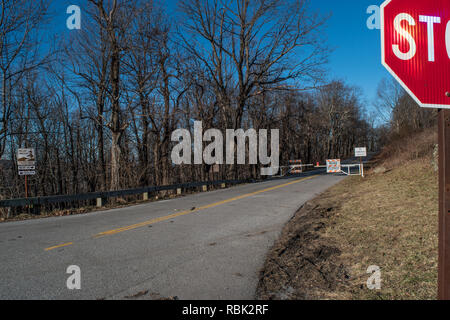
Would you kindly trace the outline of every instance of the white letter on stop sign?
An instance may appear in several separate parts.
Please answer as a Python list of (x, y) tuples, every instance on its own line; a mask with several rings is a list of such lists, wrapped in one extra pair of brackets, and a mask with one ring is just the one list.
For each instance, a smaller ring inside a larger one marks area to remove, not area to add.
[(434, 23), (441, 23), (441, 17), (427, 16), (420, 15), (419, 18), (420, 22), (424, 22), (427, 23), (428, 44), (428, 59), (431, 63), (435, 61), (435, 56), (434, 35)]
[(450, 20), (447, 24), (446, 31), (446, 44), (447, 52), (450, 59)]
[(415, 41), (409, 32), (401, 27), (401, 22), (405, 20), (412, 26), (416, 25), (414, 18), (410, 14), (402, 13), (397, 15), (394, 21), (394, 27), (397, 32), (404, 38), (408, 41), (410, 48), (408, 52), (406, 53), (401, 52), (397, 44), (392, 46), (394, 54), (401, 60), (408, 60), (412, 59), (415, 55), (417, 50)]

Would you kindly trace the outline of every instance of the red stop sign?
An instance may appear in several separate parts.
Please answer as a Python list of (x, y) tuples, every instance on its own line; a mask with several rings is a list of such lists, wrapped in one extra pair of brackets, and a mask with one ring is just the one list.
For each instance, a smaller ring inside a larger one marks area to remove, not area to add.
[(417, 102), (423, 107), (450, 108), (450, 99), (447, 95), (450, 91), (450, 0), (386, 0), (381, 7), (381, 27), (382, 63), (387, 69)]

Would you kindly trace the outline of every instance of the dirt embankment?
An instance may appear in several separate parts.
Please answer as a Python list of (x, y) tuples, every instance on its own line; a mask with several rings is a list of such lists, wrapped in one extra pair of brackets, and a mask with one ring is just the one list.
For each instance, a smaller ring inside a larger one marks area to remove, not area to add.
[(350, 277), (348, 269), (340, 257), (342, 252), (335, 240), (325, 235), (325, 229), (331, 217), (336, 214), (338, 204), (325, 193), (320, 197), (304, 205), (284, 228), (282, 235), (268, 255), (265, 266), (261, 274), (260, 280), (257, 291), (257, 298), (265, 300), (289, 300), (320, 299), (330, 292), (345, 290)]

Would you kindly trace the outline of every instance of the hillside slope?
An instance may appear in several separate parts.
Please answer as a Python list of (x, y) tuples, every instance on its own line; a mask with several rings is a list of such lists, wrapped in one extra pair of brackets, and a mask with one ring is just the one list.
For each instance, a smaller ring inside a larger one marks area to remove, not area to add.
[[(435, 164), (436, 131), (432, 129), (407, 138), (399, 140), (384, 149), (377, 159), (377, 165), (365, 179), (358, 177), (349, 178), (326, 192), (300, 209), (284, 230), (282, 235), (269, 254), (263, 270), (257, 292), (257, 298), (265, 299), (435, 299), (437, 290), (438, 206), (438, 176)], [(369, 290), (366, 283), (371, 274), (366, 273), (370, 266), (379, 266), (381, 270), (381, 290)]]

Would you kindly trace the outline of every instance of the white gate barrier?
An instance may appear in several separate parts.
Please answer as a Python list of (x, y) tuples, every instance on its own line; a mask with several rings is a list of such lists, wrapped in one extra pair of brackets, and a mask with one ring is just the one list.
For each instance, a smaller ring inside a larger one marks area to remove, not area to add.
[(283, 177), (288, 175), (291, 174), (295, 175), (296, 174), (300, 174), (304, 172), (308, 167), (314, 167), (314, 165), (312, 164), (300, 164), (303, 162), (300, 160), (291, 160), (289, 166), (282, 166), (278, 167), (279, 171), (279, 175), (277, 176)]
[[(342, 168), (347, 168), (347, 171), (341, 170), (341, 173), (345, 174), (348, 176), (360, 176), (364, 177), (364, 166), (360, 164), (350, 164), (348, 165), (341, 165)], [(358, 173), (353, 173), (351, 172), (351, 168), (355, 168), (357, 167), (358, 169)]]

